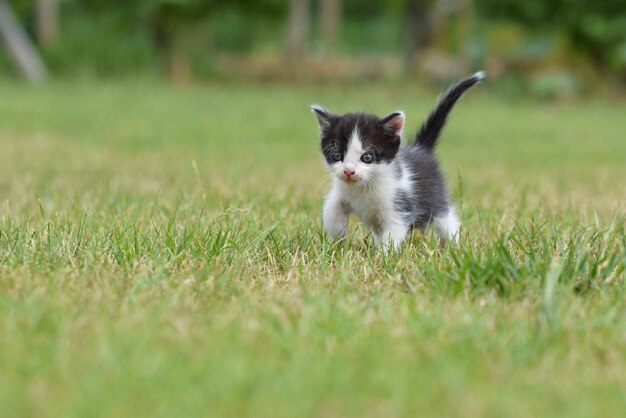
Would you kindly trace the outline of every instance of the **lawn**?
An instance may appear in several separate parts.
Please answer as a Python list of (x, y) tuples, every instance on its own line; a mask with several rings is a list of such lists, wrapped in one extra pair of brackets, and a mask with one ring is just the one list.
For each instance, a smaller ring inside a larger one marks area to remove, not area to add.
[(355, 220), (349, 240), (339, 245), (327, 239), (321, 227), (320, 207), (329, 183), (318, 152), (317, 125), (307, 106), (316, 102), (338, 111), (359, 109), (381, 113), (405, 109), (408, 125), (417, 128), (438, 93), (409, 85), (300, 86), (239, 84), (176, 88), (146, 82), (56, 82), (37, 89), (3, 79), (0, 88), (0, 417), (255, 416), (280, 417), (307, 416), (622, 417), (626, 408), (626, 104), (594, 99), (558, 104), (511, 101), (490, 92), (489, 82), (469, 92), (455, 109), (438, 150), (464, 225), (459, 248), (440, 247), (430, 234), (415, 232), (399, 254), (382, 255)]

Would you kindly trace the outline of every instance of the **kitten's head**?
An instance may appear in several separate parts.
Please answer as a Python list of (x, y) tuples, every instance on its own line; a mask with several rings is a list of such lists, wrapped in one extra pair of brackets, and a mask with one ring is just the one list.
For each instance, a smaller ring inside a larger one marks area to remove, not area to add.
[(321, 149), (331, 175), (349, 184), (368, 184), (375, 180), (383, 167), (388, 165), (395, 157), (400, 147), (401, 137), (405, 118), (403, 113), (398, 111), (382, 118), (373, 115), (358, 113), (350, 113), (343, 115), (336, 115), (314, 104), (311, 108), (317, 117), (320, 129)]

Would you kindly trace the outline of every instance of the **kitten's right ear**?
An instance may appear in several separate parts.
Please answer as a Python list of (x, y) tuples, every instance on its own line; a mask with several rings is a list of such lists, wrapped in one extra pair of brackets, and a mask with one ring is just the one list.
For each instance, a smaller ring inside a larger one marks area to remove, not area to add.
[(318, 105), (312, 105), (311, 110), (316, 116), (318, 120), (320, 130), (323, 130), (329, 127), (331, 123), (337, 116), (331, 112), (330, 112)]
[(384, 128), (398, 137), (402, 135), (403, 130), (405, 121), (405, 114), (401, 111), (397, 111), (390, 114), (384, 118), (379, 122)]

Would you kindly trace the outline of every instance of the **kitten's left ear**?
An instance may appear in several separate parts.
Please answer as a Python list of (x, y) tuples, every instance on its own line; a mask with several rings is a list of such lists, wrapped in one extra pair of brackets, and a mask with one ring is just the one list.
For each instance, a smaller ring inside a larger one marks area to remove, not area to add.
[(405, 119), (404, 113), (400, 111), (396, 111), (387, 116), (382, 119), (379, 123), (382, 127), (391, 132), (397, 136), (401, 136), (403, 131)]
[(331, 123), (336, 117), (336, 115), (329, 111), (318, 105), (311, 105), (311, 111), (316, 115), (321, 131), (329, 127)]

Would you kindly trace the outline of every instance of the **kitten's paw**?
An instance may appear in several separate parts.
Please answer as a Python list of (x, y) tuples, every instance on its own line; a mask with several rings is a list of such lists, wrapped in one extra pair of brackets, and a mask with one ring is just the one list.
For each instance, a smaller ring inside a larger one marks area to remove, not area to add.
[(376, 244), (380, 246), (381, 245), (384, 252), (387, 253), (392, 250), (396, 252), (400, 252), (401, 245), (407, 235), (408, 229), (405, 225), (391, 225), (384, 230), (381, 234), (375, 234), (374, 236)]
[(461, 224), (459, 219), (456, 214), (454, 207), (450, 207), (448, 214), (434, 218), (434, 224), (436, 235), (441, 239), (448, 242), (452, 242), (458, 245), (460, 236), (460, 228)]

